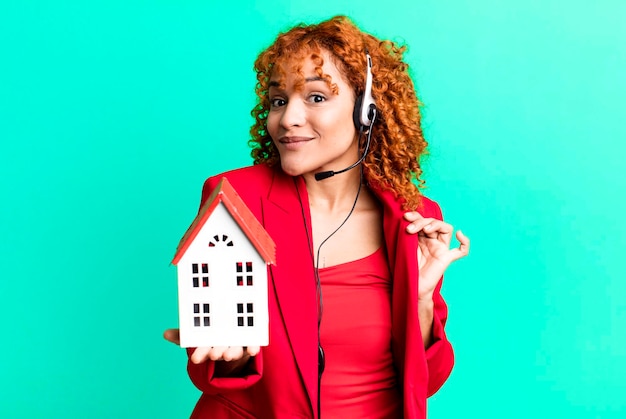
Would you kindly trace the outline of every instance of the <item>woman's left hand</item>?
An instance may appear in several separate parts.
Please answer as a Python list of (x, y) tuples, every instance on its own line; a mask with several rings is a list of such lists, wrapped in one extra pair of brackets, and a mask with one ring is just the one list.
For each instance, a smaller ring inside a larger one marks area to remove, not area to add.
[(411, 234), (418, 233), (418, 265), (420, 278), (419, 285), (419, 299), (430, 299), (443, 273), (452, 262), (465, 256), (469, 253), (470, 241), (460, 230), (456, 232), (456, 237), (460, 244), (458, 248), (449, 249), (454, 228), (449, 224), (433, 218), (424, 218), (418, 211), (404, 213), (404, 218), (410, 223), (405, 230)]

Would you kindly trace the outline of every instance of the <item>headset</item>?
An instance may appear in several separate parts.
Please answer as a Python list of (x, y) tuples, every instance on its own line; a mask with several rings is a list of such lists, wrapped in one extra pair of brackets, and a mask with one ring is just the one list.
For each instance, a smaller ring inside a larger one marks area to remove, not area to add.
[(320, 172), (315, 174), (315, 179), (319, 181), (350, 170), (362, 163), (368, 153), (371, 139), (372, 127), (376, 118), (377, 110), (372, 94), (372, 59), (366, 49), (366, 76), (364, 92), (356, 98), (353, 114), (353, 119), (355, 126), (359, 133), (359, 140), (362, 134), (366, 133), (367, 137), (365, 148), (361, 157), (352, 165), (344, 169), (337, 171), (328, 171)]

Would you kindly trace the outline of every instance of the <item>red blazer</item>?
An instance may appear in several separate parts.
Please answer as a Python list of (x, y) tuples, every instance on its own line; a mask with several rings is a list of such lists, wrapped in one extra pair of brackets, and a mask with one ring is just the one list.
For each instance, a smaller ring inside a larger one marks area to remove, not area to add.
[[(209, 361), (198, 365), (188, 362), (188, 370), (191, 380), (203, 393), (192, 414), (192, 418), (224, 419), (229, 418), (317, 418), (318, 345), (316, 292), (312, 258), (305, 228), (310, 228), (311, 224), (306, 188), (303, 179), (287, 176), (279, 169), (271, 169), (264, 165), (256, 165), (209, 178), (203, 187), (202, 202), (206, 200), (221, 178), (226, 176), (242, 198), (261, 222), (275, 242), (277, 251), (277, 266), (270, 266), (269, 293), (270, 342), (251, 362), (246, 375), (240, 378), (215, 377), (215, 363)], [(408, 223), (403, 218), (404, 212), (392, 193), (372, 188), (382, 204), (385, 241), (393, 281), (392, 298), (392, 349), (402, 391), (405, 418), (426, 418), (426, 399), (440, 388), (449, 375), (454, 362), (452, 348), (443, 331), (448, 309), (440, 294), (441, 281), (434, 294), (434, 306), (433, 343), (426, 351), (423, 346), (418, 317), (418, 286), (417, 235), (404, 232)], [(424, 217), (442, 218), (438, 204), (424, 197), (420, 211)]]

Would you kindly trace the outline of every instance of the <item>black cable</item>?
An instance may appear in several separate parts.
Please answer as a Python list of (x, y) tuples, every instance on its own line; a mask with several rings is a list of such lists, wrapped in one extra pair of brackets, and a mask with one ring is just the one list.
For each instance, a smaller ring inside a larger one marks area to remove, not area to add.
[[(351, 208), (345, 219), (342, 222), (331, 234), (322, 241), (318, 247), (315, 260), (313, 260), (313, 251), (312, 242), (306, 220), (306, 216), (296, 179), (294, 177), (294, 182), (301, 209), (308, 244), (316, 282), (316, 288), (318, 307), (318, 398), (317, 402), (318, 414), (318, 419), (321, 419), (321, 379), (325, 364), (325, 357), (320, 339), (320, 332), (323, 310), (323, 297), (321, 284), (321, 280), (319, 274), (319, 264), (321, 248), (327, 241), (343, 227), (355, 210), (362, 189), (363, 177), (363, 168), (361, 164), (360, 169), (359, 185), (356, 196)], [(371, 129), (368, 133), (368, 143), (370, 139)], [(362, 134), (362, 128), (359, 132), (359, 138)], [(366, 151), (369, 147), (369, 144), (366, 144)]]

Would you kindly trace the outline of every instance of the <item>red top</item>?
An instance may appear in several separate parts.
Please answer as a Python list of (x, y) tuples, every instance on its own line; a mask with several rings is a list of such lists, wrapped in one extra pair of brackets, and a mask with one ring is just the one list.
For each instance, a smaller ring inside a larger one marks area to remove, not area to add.
[(320, 341), (325, 354), (325, 369), (322, 376), (321, 399), (322, 417), (345, 418), (402, 418), (402, 405), (391, 349), (391, 279), (384, 248), (364, 258), (339, 265), (318, 269), (322, 286), (323, 310), (320, 332)]

